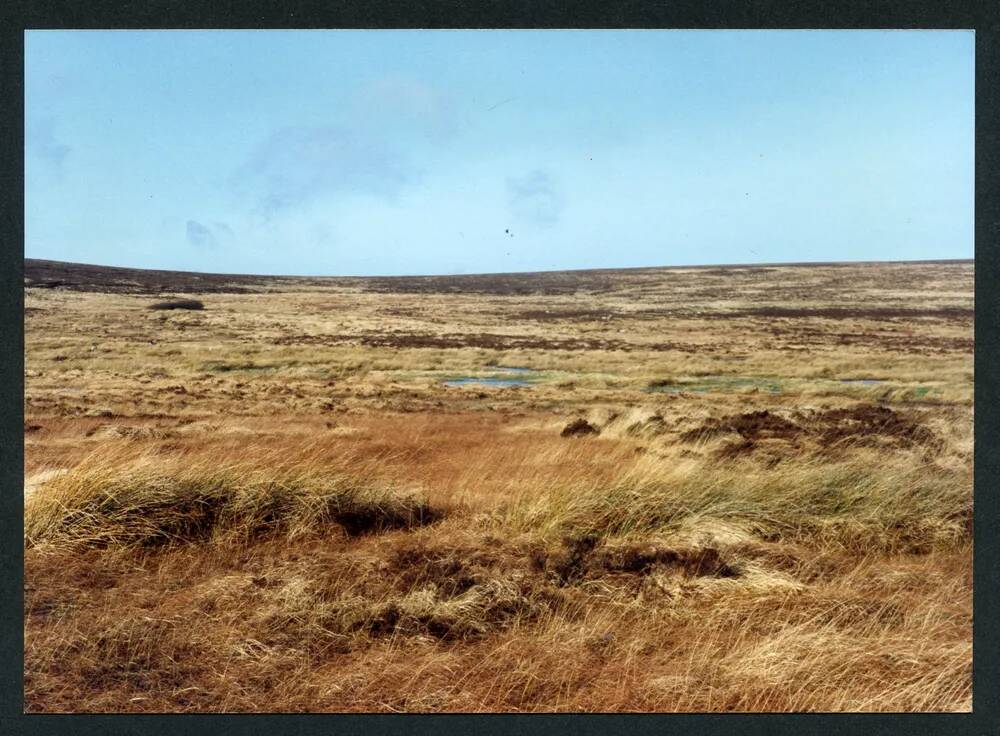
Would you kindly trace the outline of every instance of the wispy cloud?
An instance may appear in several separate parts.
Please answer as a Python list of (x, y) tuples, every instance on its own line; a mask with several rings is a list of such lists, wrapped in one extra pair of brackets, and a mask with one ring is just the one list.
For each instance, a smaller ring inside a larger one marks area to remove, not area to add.
[(187, 220), (185, 228), (186, 238), (190, 244), (198, 248), (213, 248), (235, 238), (235, 232), (226, 222), (214, 221), (207, 225), (195, 220)]
[(384, 141), (337, 127), (288, 127), (276, 130), (258, 145), (248, 160), (233, 176), (236, 188), (249, 192), (254, 199), (258, 213), (268, 215), (301, 204), (307, 203), (322, 195), (333, 193), (360, 193), (392, 200), (400, 190), (418, 177), (418, 172), (405, 157)]
[(512, 214), (521, 221), (541, 227), (551, 227), (559, 221), (564, 205), (564, 199), (552, 177), (542, 170), (536, 170), (521, 177), (507, 178), (508, 203)]
[(61, 170), (65, 161), (71, 152), (72, 147), (59, 140), (55, 134), (55, 121), (51, 118), (42, 118), (30, 122), (26, 127), (26, 148), (38, 158), (56, 169)]
[(218, 245), (218, 240), (209, 228), (199, 222), (192, 220), (188, 220), (186, 224), (186, 236), (189, 243), (199, 248), (210, 248)]

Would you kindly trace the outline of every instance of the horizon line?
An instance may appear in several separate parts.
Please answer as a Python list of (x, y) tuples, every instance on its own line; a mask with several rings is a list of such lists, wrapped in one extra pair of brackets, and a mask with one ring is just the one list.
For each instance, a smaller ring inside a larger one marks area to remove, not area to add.
[(614, 267), (551, 269), (525, 271), (413, 274), (321, 275), (240, 273), (180, 270), (107, 265), (103, 264), (24, 257), (24, 263), (50, 264), (91, 268), (224, 277), (310, 279), (394, 279), (417, 278), (453, 278), (495, 276), (524, 276), (561, 273), (592, 273), (612, 271), (692, 270), (713, 268), (796, 267), (868, 265), (896, 264), (901, 265), (934, 264), (954, 264), (975, 263), (975, 256), (969, 258), (818, 261), (723, 263)]

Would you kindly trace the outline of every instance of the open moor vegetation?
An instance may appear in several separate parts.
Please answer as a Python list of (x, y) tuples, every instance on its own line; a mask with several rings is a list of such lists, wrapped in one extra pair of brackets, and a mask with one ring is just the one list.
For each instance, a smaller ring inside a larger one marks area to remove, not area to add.
[(530, 711), (969, 711), (971, 707), (973, 268), (969, 262), (720, 267), (469, 276), (329, 279), (181, 274), (27, 261), (25, 287), (25, 709), (32, 712)]

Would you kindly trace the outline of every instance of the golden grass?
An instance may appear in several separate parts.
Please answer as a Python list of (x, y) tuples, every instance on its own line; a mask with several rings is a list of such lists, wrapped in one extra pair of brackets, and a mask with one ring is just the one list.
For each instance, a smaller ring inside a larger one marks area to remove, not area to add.
[[(219, 467), (194, 451), (175, 458), (129, 453), (127, 441), (114, 453), (91, 459), (42, 485), (27, 501), (29, 681), (33, 709), (52, 710), (801, 710), (947, 710), (968, 708), (970, 681), (969, 477), (964, 469), (944, 474), (929, 461), (901, 455), (874, 477), (868, 470), (873, 457), (861, 452), (832, 466), (815, 457), (777, 472), (751, 460), (726, 463), (698, 460), (681, 464), (635, 456), (610, 483), (538, 485), (520, 491), (490, 506), (454, 503), (430, 527), (417, 524), (436, 514), (386, 480), (392, 470), (369, 459), (368, 474), (336, 475), (344, 460), (322, 446), (296, 456), (249, 447), (241, 460)], [(373, 525), (362, 537), (345, 532), (333, 508), (364, 509), (406, 520), (396, 532)], [(190, 506), (216, 504), (211, 526)], [(85, 600), (72, 592), (78, 585), (93, 592)]]
[(435, 521), (440, 514), (414, 493), (405, 493), (371, 476), (372, 463), (342, 457), (319, 464), (307, 448), (292, 456), (262, 447), (248, 447), (245, 456), (220, 463), (216, 458), (164, 457), (150, 451), (138, 454), (128, 446), (92, 454), (72, 470), (48, 481), (42, 493), (32, 493), (25, 501), (25, 541), (28, 546), (83, 546), (118, 547), (168, 545), (225, 535), (226, 544), (240, 544), (281, 531), (290, 540), (337, 525), (353, 535), (391, 528), (408, 528)]
[[(533, 491), (532, 497), (512, 506), (505, 521), (514, 528), (535, 528), (556, 533), (571, 529), (593, 530), (603, 534), (624, 535), (721, 521), (737, 525), (758, 536), (794, 540), (811, 539), (864, 550), (923, 549), (956, 543), (969, 535), (971, 526), (971, 474), (944, 473), (920, 451), (883, 459), (875, 453), (859, 453), (847, 459), (833, 460), (815, 456), (788, 463), (777, 472), (752, 461), (671, 463), (655, 457), (638, 463), (616, 483), (594, 485), (573, 481)], [(872, 464), (879, 463), (879, 473), (871, 473)]]

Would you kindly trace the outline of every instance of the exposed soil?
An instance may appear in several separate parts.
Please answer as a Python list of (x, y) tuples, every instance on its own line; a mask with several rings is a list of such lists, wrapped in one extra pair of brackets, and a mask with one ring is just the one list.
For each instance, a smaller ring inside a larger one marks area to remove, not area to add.
[(909, 415), (898, 412), (884, 406), (863, 405), (847, 409), (843, 408), (829, 410), (821, 413), (814, 418), (814, 422), (820, 427), (820, 439), (822, 444), (827, 446), (846, 441), (855, 441), (859, 438), (884, 437), (895, 438), (901, 444), (908, 445), (933, 442), (935, 438), (934, 434), (921, 423)]
[[(485, 539), (477, 546), (458, 544), (432, 544), (425, 540), (410, 540), (399, 543), (375, 570), (353, 570), (358, 589), (383, 602), (345, 627), (377, 637), (426, 635), (445, 641), (471, 640), (506, 628), (516, 620), (530, 621), (559, 604), (587, 581), (603, 580), (619, 586), (634, 587), (656, 570), (672, 572), (684, 577), (739, 577), (739, 571), (714, 547), (672, 547), (651, 543), (607, 544), (595, 534), (567, 536), (559, 546), (548, 547), (535, 542), (514, 544), (498, 539)], [(445, 606), (408, 607), (402, 598), (419, 590), (428, 600)], [(449, 601), (475, 602), (476, 616), (463, 615), (460, 607), (448, 607)], [(253, 584), (267, 588), (268, 578), (258, 578)], [(329, 571), (332, 577), (343, 575), (345, 571), (339, 568)]]
[(571, 272), (551, 272), (441, 276), (391, 277), (377, 277), (366, 279), (362, 287), (367, 291), (390, 293), (439, 294), (468, 294), (514, 296), (521, 295), (572, 295), (579, 290), (590, 291), (612, 288), (611, 271), (575, 271)]
[[(888, 330), (881, 332), (833, 332), (806, 326), (801, 323), (768, 324), (762, 330), (788, 342), (811, 346), (827, 346), (834, 344), (841, 346), (862, 346), (906, 352), (929, 352), (972, 351), (974, 347), (974, 338), (935, 336), (923, 332), (899, 331), (893, 333)], [(963, 321), (956, 317), (944, 321)]]
[(734, 459), (742, 456), (751, 454), (759, 449), (758, 443), (751, 439), (743, 439), (738, 441), (730, 442), (724, 445), (716, 451), (715, 456), (722, 459)]
[(535, 550), (532, 559), (534, 569), (543, 572), (557, 584), (563, 586), (616, 574), (647, 575), (658, 567), (677, 571), (688, 577), (708, 576), (723, 577), (737, 577), (739, 571), (723, 560), (718, 550), (712, 547), (667, 547), (655, 544), (633, 543), (606, 545), (595, 534), (564, 538), (562, 549), (555, 551)]
[(699, 428), (684, 433), (681, 438), (685, 441), (697, 441), (728, 433), (736, 433), (745, 439), (756, 440), (766, 437), (793, 438), (802, 432), (801, 428), (788, 420), (767, 410), (762, 410), (725, 417), (721, 419), (710, 418)]
[(350, 508), (330, 510), (332, 519), (341, 526), (349, 536), (356, 536), (396, 529), (410, 529), (435, 523), (444, 518), (444, 512), (431, 507), (423, 501), (415, 501), (409, 504), (400, 504), (394, 507), (384, 505), (372, 504), (365, 505), (357, 504)]
[(499, 350), (511, 350), (520, 349), (566, 351), (624, 351), (647, 350), (655, 352), (678, 351), (693, 353), (705, 351), (703, 347), (678, 343), (630, 343), (625, 341), (590, 338), (550, 338), (487, 333), (445, 334), (395, 333), (363, 333), (358, 334), (324, 335), (285, 335), (271, 339), (271, 343), (277, 345), (334, 345), (355, 343), (378, 348), (411, 348), (452, 349), (472, 347)]
[(149, 305), (148, 309), (155, 310), (204, 310), (204, 305), (202, 301), (191, 299), (181, 299), (177, 300), (171, 300), (159, 302)]
[(661, 415), (656, 414), (643, 420), (633, 423), (627, 428), (626, 432), (629, 436), (640, 437), (653, 437), (661, 435), (668, 431), (668, 427), (667, 423)]
[(577, 309), (555, 309), (551, 310), (530, 310), (518, 312), (509, 315), (508, 319), (515, 321), (529, 320), (540, 321), (567, 321), (582, 322), (607, 321), (625, 316), (631, 316), (617, 311), (609, 310)]
[(946, 307), (923, 309), (894, 308), (880, 307), (856, 308), (842, 308), (836, 307), (816, 308), (762, 307), (738, 311), (732, 314), (740, 316), (757, 316), (787, 318), (815, 317), (829, 319), (862, 319), (875, 320), (898, 319), (910, 320), (916, 318), (955, 319), (964, 320), (974, 317), (974, 308)]
[(738, 434), (742, 440), (722, 446), (717, 453), (719, 457), (732, 458), (751, 453), (760, 448), (762, 440), (778, 440), (795, 441), (799, 439), (814, 439), (821, 447), (828, 448), (844, 443), (875, 444), (887, 441), (898, 447), (908, 447), (918, 444), (934, 444), (938, 439), (917, 417), (883, 406), (863, 404), (849, 408), (841, 408), (798, 415), (799, 423), (765, 410), (708, 419), (700, 426), (681, 435), (682, 441), (695, 442), (730, 433)]
[(576, 437), (592, 435), (598, 435), (600, 431), (583, 418), (579, 418), (566, 425), (561, 432), (561, 437)]

